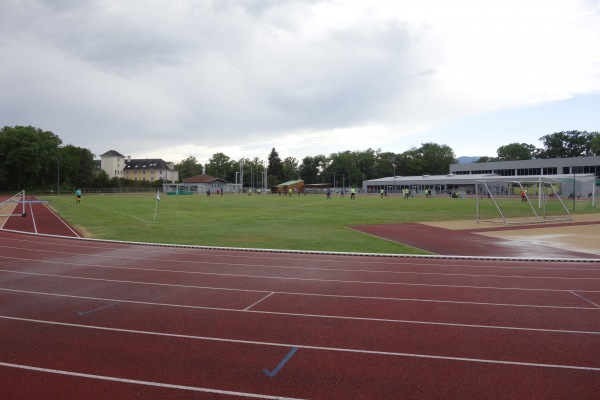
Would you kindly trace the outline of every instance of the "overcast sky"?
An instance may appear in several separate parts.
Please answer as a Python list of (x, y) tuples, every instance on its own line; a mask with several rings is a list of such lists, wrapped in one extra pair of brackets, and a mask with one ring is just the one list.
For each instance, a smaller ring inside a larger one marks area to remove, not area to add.
[(539, 137), (563, 130), (600, 131), (600, 0), (143, 0), (0, 0), (0, 126), (30, 125), (56, 133), (66, 143), (89, 149), (97, 156), (111, 149), (134, 158), (160, 158), (177, 163), (191, 155), (203, 164), (217, 151), (236, 159), (257, 157), (265, 160), (274, 146), (282, 159), (372, 148), (399, 153), (428, 142), (451, 146), (457, 156), (495, 156), (499, 146), (517, 142), (540, 146)]

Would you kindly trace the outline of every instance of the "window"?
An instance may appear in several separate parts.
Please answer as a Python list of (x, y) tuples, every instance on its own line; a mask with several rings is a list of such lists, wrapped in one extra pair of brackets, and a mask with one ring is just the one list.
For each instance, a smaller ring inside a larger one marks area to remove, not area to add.
[(517, 175), (521, 176), (526, 175), (541, 175), (541, 169), (539, 168), (524, 168), (522, 169), (518, 169), (517, 171)]

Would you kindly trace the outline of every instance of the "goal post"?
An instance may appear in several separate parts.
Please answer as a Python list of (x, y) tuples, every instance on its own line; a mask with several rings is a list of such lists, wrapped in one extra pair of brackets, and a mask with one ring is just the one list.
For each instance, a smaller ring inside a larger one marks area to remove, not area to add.
[(531, 224), (569, 220), (573, 219), (561, 196), (564, 192), (563, 182), (544, 179), (517, 180), (500, 179), (489, 179), (476, 181), (476, 212), (477, 222), (487, 222), (507, 224)]
[(25, 192), (24, 190), (20, 192), (5, 200), (0, 202), (0, 217), (4, 217), (19, 216), (26, 217), (25, 198)]

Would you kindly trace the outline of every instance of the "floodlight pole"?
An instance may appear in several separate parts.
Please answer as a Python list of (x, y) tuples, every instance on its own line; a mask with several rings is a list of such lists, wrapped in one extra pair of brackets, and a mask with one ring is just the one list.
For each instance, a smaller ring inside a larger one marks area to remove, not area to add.
[(57, 191), (60, 196), (60, 158), (57, 158)]
[[(573, 174), (573, 189), (572, 194), (573, 194), (572, 198), (573, 206), (573, 210), (575, 210), (575, 201), (576, 181), (576, 177), (574, 172)], [(572, 169), (574, 168), (572, 167), (571, 167)]]
[(476, 223), (478, 224), (480, 219), (479, 216), (479, 197), (478, 182), (476, 182), (475, 184), (475, 188), (476, 206)]
[(267, 177), (268, 179), (267, 169), (264, 165), (264, 162), (261, 162), (263, 167), (263, 190), (265, 193), (266, 194), (267, 192), (268, 186)]
[(240, 193), (243, 193), (244, 191), (244, 161), (243, 157), (240, 161)]
[(396, 192), (396, 165), (394, 162), (393, 166), (394, 170), (394, 181), (393, 194), (397, 193)]

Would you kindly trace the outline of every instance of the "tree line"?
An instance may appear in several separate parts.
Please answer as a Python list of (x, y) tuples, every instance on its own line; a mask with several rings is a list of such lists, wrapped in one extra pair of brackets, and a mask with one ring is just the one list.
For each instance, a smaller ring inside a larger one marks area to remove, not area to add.
[(24, 190), (30, 191), (59, 192), (74, 191), (77, 187), (86, 188), (97, 188), (143, 186), (160, 186), (157, 182), (127, 180), (123, 178), (114, 178), (110, 179), (107, 173), (96, 167), (94, 160), (94, 154), (88, 149), (69, 144), (63, 145), (61, 138), (52, 132), (29, 126), (17, 126), (11, 127), (5, 126), (0, 131), (0, 191), (9, 192)]
[[(235, 160), (222, 153), (215, 153), (204, 166), (192, 155), (175, 164), (181, 180), (203, 172), (231, 183), (236, 182), (255, 187), (271, 186), (288, 181), (301, 179), (308, 184), (328, 183), (340, 187), (362, 186), (362, 181), (392, 176), (440, 175), (448, 173), (450, 164), (458, 163), (453, 148), (435, 143), (425, 143), (401, 153), (387, 152), (371, 149), (360, 151), (345, 151), (325, 155), (307, 156), (299, 160), (293, 157), (281, 158), (274, 147), (264, 162), (258, 157)], [(69, 144), (63, 145), (62, 140), (54, 133), (30, 126), (3, 127), (0, 131), (0, 191), (36, 190), (45, 191), (55, 190), (70, 191), (77, 187), (92, 188), (104, 188), (126, 186), (162, 186), (162, 181), (134, 181), (121, 178), (109, 178), (105, 172), (95, 167), (94, 156), (90, 150)], [(543, 146), (539, 148), (527, 143), (513, 143), (497, 148), (497, 157), (481, 157), (476, 162), (525, 160), (529, 159), (574, 157), (600, 155), (600, 136), (599, 132), (563, 131), (543, 136), (540, 140)], [(243, 164), (243, 177), (239, 174)], [(266, 186), (263, 181), (266, 175)]]
[(300, 160), (293, 157), (281, 158), (274, 147), (267, 158), (266, 162), (257, 157), (234, 160), (222, 153), (215, 153), (204, 166), (198, 163), (195, 157), (191, 156), (175, 165), (179, 172), (180, 179), (199, 174), (205, 168), (206, 174), (232, 182), (242, 182), (239, 173), (243, 164), (243, 180), (244, 186), (262, 187), (265, 171), (268, 187), (284, 182), (301, 179), (307, 184), (329, 183), (339, 187), (362, 186), (362, 180), (379, 178), (394, 175), (446, 174), (450, 164), (457, 163), (455, 153), (449, 146), (432, 143), (426, 143), (417, 148), (412, 148), (404, 153), (383, 152), (379, 149), (369, 149), (362, 151), (346, 151), (325, 155), (307, 156)]
[[(240, 164), (244, 165), (244, 186), (261, 187), (262, 172), (266, 167), (268, 180), (267, 187), (292, 180), (301, 179), (308, 184), (329, 183), (339, 187), (362, 186), (363, 180), (395, 176), (439, 175), (448, 173), (450, 164), (457, 164), (455, 153), (449, 146), (432, 143), (425, 143), (418, 147), (414, 147), (402, 153), (386, 152), (370, 149), (362, 151), (345, 151), (327, 155), (308, 156), (299, 161), (293, 157), (287, 157), (282, 160), (274, 147), (269, 155), (266, 165), (259, 158), (234, 160), (222, 153), (215, 153), (205, 166), (199, 164), (194, 156), (190, 156), (176, 165), (181, 179), (202, 173), (204, 166), (207, 174), (232, 182), (236, 182), (236, 172), (240, 172)], [(514, 143), (499, 147), (497, 151), (497, 157), (480, 157), (476, 163), (538, 159), (577, 157), (600, 155), (600, 132), (562, 131), (540, 137), (543, 147), (537, 149), (534, 145), (523, 143)]]
[(542, 143), (543, 147), (537, 148), (533, 145), (525, 143), (514, 143), (499, 147), (497, 150), (497, 157), (482, 157), (475, 161), (479, 163), (495, 161), (509, 161), (539, 159), (562, 158), (580, 157), (600, 155), (600, 132), (574, 131), (563, 131), (543, 136), (539, 139)]

